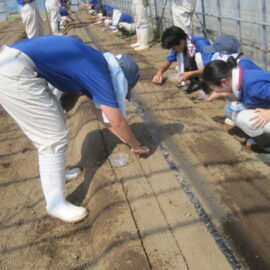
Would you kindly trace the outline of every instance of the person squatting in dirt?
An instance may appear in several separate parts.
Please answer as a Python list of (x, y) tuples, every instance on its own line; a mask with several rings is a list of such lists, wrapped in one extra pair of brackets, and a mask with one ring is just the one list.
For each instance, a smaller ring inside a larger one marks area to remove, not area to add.
[(120, 10), (115, 8), (116, 9), (113, 9), (112, 19), (110, 20), (105, 20), (104, 22), (105, 26), (109, 26), (110, 29), (114, 32), (118, 32), (119, 30), (127, 35), (131, 35), (135, 33), (136, 31), (136, 27), (133, 19), (131, 15)]
[(224, 108), (226, 117), (232, 120), (234, 124), (238, 127), (255, 141), (257, 145), (264, 153), (259, 154), (258, 157), (267, 164), (270, 165), (270, 72), (265, 71), (252, 62), (251, 60), (245, 57), (241, 57), (239, 61), (232, 57), (230, 57), (227, 62), (220, 60), (215, 60), (206, 65), (203, 72), (203, 79), (207, 88), (205, 91), (209, 91), (211, 93), (208, 99), (210, 102), (220, 98), (225, 98), (231, 100)]
[(82, 7), (87, 8), (90, 15), (95, 15), (96, 13), (96, 12), (95, 8), (97, 4), (100, 4), (100, 1), (98, 0), (84, 0), (81, 4)]
[[(43, 192), (46, 201), (48, 214), (65, 222), (74, 223), (82, 220), (86, 217), (88, 212), (86, 208), (76, 206), (67, 201), (64, 196), (65, 174), (65, 152), (67, 148), (68, 136), (64, 112), (56, 97), (48, 87), (48, 83), (60, 90), (67, 93), (82, 93), (90, 97), (93, 109), (100, 119), (107, 118), (103, 121), (109, 130), (129, 146), (134, 154), (149, 154), (149, 149), (141, 144), (134, 136), (125, 118), (125, 98), (129, 99), (131, 90), (137, 82), (140, 74), (138, 66), (134, 60), (127, 55), (121, 55), (115, 56), (108, 52), (102, 53), (73, 37), (55, 36), (43, 36), (21, 41), (10, 46), (2, 46), (0, 53), (0, 102), (3, 107), (16, 122), (38, 150), (40, 178)], [(95, 109), (95, 103), (99, 109)]]
[(189, 86), (181, 89), (183, 92), (188, 93), (194, 92), (200, 88), (200, 82), (198, 76), (202, 73), (201, 69), (208, 63), (210, 62), (213, 54), (204, 52), (203, 48), (210, 45), (210, 42), (206, 38), (199, 36), (192, 36), (187, 34), (180, 28), (176, 26), (173, 26), (166, 29), (162, 34), (161, 43), (162, 41), (162, 48), (171, 50), (170, 54), (167, 57), (166, 61), (158, 71), (153, 78), (153, 82), (157, 84), (162, 84), (163, 80), (163, 73), (170, 67), (173, 62), (177, 62), (178, 67), (179, 81), (179, 87), (182, 83), (183, 86), (186, 80), (190, 79), (191, 82)]

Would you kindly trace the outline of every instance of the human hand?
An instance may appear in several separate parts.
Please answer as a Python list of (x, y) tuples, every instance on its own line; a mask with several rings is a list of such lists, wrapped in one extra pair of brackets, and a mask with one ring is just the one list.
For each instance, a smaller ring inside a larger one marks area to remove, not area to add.
[(152, 82), (157, 84), (161, 84), (163, 80), (163, 78), (161, 74), (157, 73), (153, 78)]
[(184, 72), (180, 74), (179, 75), (178, 83), (180, 83), (180, 82), (188, 80), (190, 77), (190, 73), (188, 72)]
[(150, 153), (150, 149), (147, 147), (143, 145), (141, 145), (137, 147), (132, 147), (131, 150), (132, 152), (138, 155), (146, 155)]
[(212, 92), (207, 100), (207, 101), (211, 102), (218, 99), (226, 98), (228, 95), (227, 93), (220, 93)]
[(258, 128), (262, 128), (264, 127), (266, 123), (270, 121), (270, 109), (262, 109), (258, 108), (254, 110), (254, 114), (250, 119), (252, 122), (253, 127)]

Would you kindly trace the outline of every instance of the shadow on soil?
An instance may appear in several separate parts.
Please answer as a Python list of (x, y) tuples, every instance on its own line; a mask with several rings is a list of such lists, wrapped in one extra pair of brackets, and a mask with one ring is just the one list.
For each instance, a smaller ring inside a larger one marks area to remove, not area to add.
[[(119, 139), (112, 135), (107, 129), (102, 129), (102, 139), (104, 144), (96, 143), (97, 137), (101, 135), (95, 131), (88, 133), (84, 140), (82, 144), (81, 153), (81, 160), (74, 167), (79, 167), (84, 170), (84, 180), (77, 188), (74, 192), (69, 195), (67, 199), (80, 205), (85, 198), (90, 186), (92, 179), (96, 172), (102, 165), (106, 161), (108, 157), (113, 151), (117, 144), (121, 143)], [(154, 153), (157, 148), (157, 144), (153, 140), (146, 127), (144, 123), (135, 123), (130, 126), (135, 135), (136, 138), (145, 145), (147, 145), (150, 149), (150, 155)], [(161, 142), (170, 136), (176, 133), (180, 133), (184, 127), (180, 124), (169, 124), (161, 126), (153, 124), (153, 128), (158, 132), (159, 136), (158, 140)], [(105, 142), (109, 141), (109, 145), (107, 144), (105, 150), (104, 147)]]

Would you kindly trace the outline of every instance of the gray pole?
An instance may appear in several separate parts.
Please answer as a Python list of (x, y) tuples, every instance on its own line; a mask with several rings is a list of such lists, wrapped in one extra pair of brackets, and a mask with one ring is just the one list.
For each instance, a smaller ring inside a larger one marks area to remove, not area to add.
[[(237, 27), (237, 32), (238, 38), (240, 42), (241, 45), (241, 23), (240, 21), (236, 21)], [(237, 17), (239, 18), (241, 17), (241, 13), (240, 11), (241, 9), (240, 4), (240, 0), (237, 0)]]
[(203, 13), (202, 18), (204, 28), (206, 28), (205, 11), (205, 9), (204, 0), (201, 0), (201, 5), (202, 15)]
[[(263, 57), (264, 69), (267, 69), (267, 34), (266, 29), (267, 31), (266, 25), (262, 25), (262, 45)], [(262, 0), (262, 10), (261, 8), (262, 16), (262, 21), (265, 22), (266, 22), (266, 0)]]
[(218, 14), (218, 28), (219, 26), (218, 32), (220, 36), (222, 32), (221, 25), (221, 17), (222, 13), (221, 15), (221, 9), (220, 0), (217, 0), (217, 4)]

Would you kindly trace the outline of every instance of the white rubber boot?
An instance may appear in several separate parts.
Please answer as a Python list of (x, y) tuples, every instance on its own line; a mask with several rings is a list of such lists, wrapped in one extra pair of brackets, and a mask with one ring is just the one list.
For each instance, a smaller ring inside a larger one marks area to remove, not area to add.
[(64, 192), (65, 176), (65, 153), (60, 153), (58, 154), (39, 154), (39, 164), (41, 184), (47, 205), (47, 210), (48, 214), (65, 222), (70, 223), (74, 223), (78, 222), (82, 220), (86, 217), (88, 213), (86, 208), (76, 206), (70, 203), (65, 200)]
[(144, 50), (149, 48), (148, 41), (148, 28), (141, 28), (139, 29), (140, 35), (139, 33), (140, 37), (140, 46), (135, 48), (136, 51), (139, 51)]
[(59, 26), (58, 22), (52, 22), (51, 25), (52, 31), (52, 35), (62, 35), (62, 34), (59, 30)]
[(131, 48), (135, 48), (140, 46), (140, 29), (138, 28), (136, 28), (137, 42), (130, 45)]

